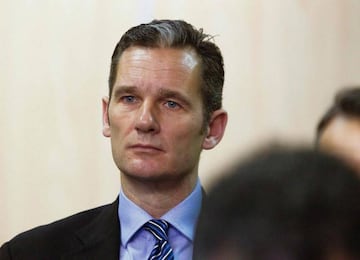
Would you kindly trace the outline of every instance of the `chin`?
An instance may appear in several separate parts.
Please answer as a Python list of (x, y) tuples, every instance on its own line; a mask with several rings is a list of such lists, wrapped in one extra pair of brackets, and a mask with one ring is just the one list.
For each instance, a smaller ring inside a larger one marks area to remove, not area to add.
[(131, 179), (144, 182), (153, 182), (174, 181), (178, 181), (182, 178), (184, 178), (184, 175), (174, 172), (175, 171), (169, 169), (165, 169), (161, 167), (154, 167), (144, 166), (142, 167), (129, 167), (122, 170), (121, 169), (122, 174), (126, 176), (129, 179)]
[(126, 178), (134, 180), (141, 182), (154, 182), (159, 183), (164, 181), (168, 181), (175, 180), (174, 178), (175, 177), (168, 174), (162, 174), (150, 172), (135, 172), (137, 173), (132, 172), (131, 174), (127, 173), (123, 173), (128, 177)]
[(154, 165), (149, 165), (149, 163), (138, 163), (136, 164), (128, 165), (122, 168), (120, 168), (121, 172), (128, 176), (139, 178), (146, 179), (158, 178), (165, 175), (164, 172), (166, 172), (163, 168), (159, 167), (157, 167)]

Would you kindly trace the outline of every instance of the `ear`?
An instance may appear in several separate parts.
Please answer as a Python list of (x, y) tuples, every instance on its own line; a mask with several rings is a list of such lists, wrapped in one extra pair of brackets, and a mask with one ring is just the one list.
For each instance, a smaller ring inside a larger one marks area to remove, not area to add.
[(207, 134), (203, 142), (202, 148), (208, 150), (214, 148), (221, 140), (224, 134), (228, 118), (226, 110), (220, 109), (213, 112), (208, 125)]
[(110, 125), (108, 112), (109, 104), (109, 98), (107, 97), (103, 97), (102, 100), (102, 117), (103, 127), (102, 131), (104, 136), (106, 137), (110, 137), (111, 136)]

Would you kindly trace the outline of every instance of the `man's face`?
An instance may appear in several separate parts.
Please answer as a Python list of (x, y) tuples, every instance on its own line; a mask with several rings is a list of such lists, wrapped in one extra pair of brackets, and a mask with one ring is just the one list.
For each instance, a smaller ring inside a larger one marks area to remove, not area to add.
[(140, 180), (172, 180), (188, 176), (197, 176), (198, 161), (207, 130), (202, 131), (203, 120), (203, 108), (200, 91), (201, 80), (200, 75), (200, 66), (198, 58), (195, 53), (190, 49), (155, 48), (132, 47), (124, 51), (119, 61), (116, 80), (113, 89), (110, 101), (104, 98), (103, 103), (104, 126), (103, 134), (111, 139), (113, 158), (123, 176)]
[(324, 130), (321, 135), (319, 139), (319, 148), (324, 151), (331, 153), (339, 157), (344, 160), (348, 163), (359, 172), (360, 176), (360, 119), (355, 117), (351, 117), (339, 115), (332, 119), (328, 125)]

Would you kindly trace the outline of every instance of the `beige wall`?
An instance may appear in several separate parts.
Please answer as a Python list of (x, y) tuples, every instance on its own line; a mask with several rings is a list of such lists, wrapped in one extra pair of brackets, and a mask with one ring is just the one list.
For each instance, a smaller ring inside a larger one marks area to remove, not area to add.
[(229, 111), (230, 119), (224, 140), (215, 150), (203, 152), (200, 168), (201, 178), (206, 187), (212, 183), (224, 167), (236, 157), (245, 154), (255, 146), (274, 137), (297, 143), (308, 143), (312, 141), (315, 124), (330, 102), (335, 91), (341, 86), (360, 83), (360, 0), (223, 0), (193, 1), (127, 0), (99, 1), (0, 0), (0, 223), (0, 243), (24, 230), (115, 199), (119, 186), (118, 172), (112, 161), (109, 142), (101, 133), (101, 97), (107, 94), (107, 80), (110, 57), (114, 47), (120, 36), (126, 29), (141, 22), (146, 22), (153, 18), (180, 18), (204, 28), (206, 32), (217, 35), (216, 42), (223, 51), (226, 68), (224, 107)]

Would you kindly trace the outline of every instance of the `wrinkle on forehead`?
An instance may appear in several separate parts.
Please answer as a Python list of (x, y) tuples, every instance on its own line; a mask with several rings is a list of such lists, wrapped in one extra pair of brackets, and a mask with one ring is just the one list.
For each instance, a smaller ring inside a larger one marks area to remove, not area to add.
[[(158, 70), (169, 70), (174, 69), (173, 65), (175, 67), (179, 66), (186, 70), (191, 70), (195, 68), (195, 66), (199, 65), (199, 60), (195, 51), (190, 48), (179, 49), (175, 48), (153, 48), (139, 47), (135, 46), (128, 49), (123, 53), (122, 57), (126, 60), (130, 58), (136, 63), (137, 61), (142, 62), (148, 63), (152, 65), (155, 59), (157, 63), (157, 66), (150, 66), (145, 69)], [(161, 59), (166, 56), (172, 56), (172, 59)], [(160, 51), (155, 53), (151, 51), (156, 49)]]
[(115, 89), (117, 85), (136, 86), (145, 86), (149, 87), (155, 84), (158, 87), (178, 86), (182, 85), (188, 80), (194, 77), (198, 79), (199, 75), (199, 67), (196, 66), (199, 65), (196, 53), (190, 48), (181, 49), (173, 48), (156, 48), (132, 47), (124, 52), (119, 63), (117, 74), (117, 79), (115, 83)]

